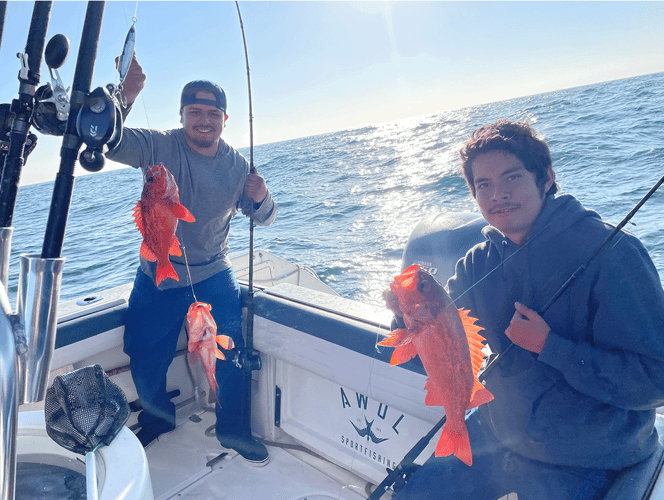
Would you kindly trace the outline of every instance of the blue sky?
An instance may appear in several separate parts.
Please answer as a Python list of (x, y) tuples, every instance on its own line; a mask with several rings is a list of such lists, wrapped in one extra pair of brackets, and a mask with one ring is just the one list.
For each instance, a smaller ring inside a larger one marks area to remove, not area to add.
[[(240, 2), (247, 39), (252, 82), (255, 145), (357, 127), (592, 83), (664, 71), (664, 2), (257, 2)], [(137, 18), (136, 53), (147, 74), (147, 84), (126, 125), (167, 129), (178, 126), (179, 90), (190, 80), (202, 78), (218, 82), (227, 92), (230, 117), (223, 137), (238, 149), (249, 145), (247, 82), (242, 40), (234, 2), (107, 1), (92, 88), (118, 81), (113, 61), (120, 51), (135, 11)], [(0, 102), (10, 102), (17, 94), (18, 52), (24, 50), (33, 2), (9, 2), (0, 52)], [(48, 34), (64, 33), (71, 40), (71, 55), (60, 72), (66, 85), (71, 85), (87, 3), (54, 1)], [(53, 180), (59, 165), (60, 139), (40, 136), (38, 147), (23, 170), (22, 184)], [(50, 80), (44, 65), (42, 83)]]

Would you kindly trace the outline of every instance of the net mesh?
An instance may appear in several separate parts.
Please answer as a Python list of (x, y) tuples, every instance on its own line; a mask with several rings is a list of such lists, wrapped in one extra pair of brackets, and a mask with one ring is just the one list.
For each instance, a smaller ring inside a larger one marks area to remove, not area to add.
[(109, 445), (122, 428), (130, 415), (130, 410), (124, 393), (121, 388), (111, 381), (99, 364), (79, 369), (55, 378), (52, 386), (48, 389), (45, 400), (45, 417), (47, 434), (59, 445), (76, 453), (83, 454), (94, 450), (103, 445)]

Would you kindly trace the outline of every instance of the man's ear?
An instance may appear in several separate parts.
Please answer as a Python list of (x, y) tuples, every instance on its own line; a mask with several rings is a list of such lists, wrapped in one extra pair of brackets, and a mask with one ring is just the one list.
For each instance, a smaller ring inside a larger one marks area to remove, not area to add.
[(548, 167), (547, 172), (547, 182), (545, 183), (543, 192), (546, 194), (553, 185), (555, 182), (555, 177), (556, 179), (555, 173), (552, 168), (553, 167)]

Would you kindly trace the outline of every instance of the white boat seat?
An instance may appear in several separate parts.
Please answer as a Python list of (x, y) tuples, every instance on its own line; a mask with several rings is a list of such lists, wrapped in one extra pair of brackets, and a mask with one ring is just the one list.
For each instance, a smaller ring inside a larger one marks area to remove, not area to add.
[(660, 462), (664, 457), (664, 415), (657, 414), (655, 426), (659, 435), (659, 444), (653, 455), (649, 458), (621, 472), (621, 473), (605, 497), (607, 499), (634, 500), (644, 500), (651, 487), (651, 481), (658, 472), (661, 466)]

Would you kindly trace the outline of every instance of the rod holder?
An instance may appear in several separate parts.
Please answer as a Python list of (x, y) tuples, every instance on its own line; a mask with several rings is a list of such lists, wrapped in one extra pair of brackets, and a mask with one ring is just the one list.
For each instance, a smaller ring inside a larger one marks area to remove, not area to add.
[(0, 282), (4, 287), (6, 293), (8, 289), (9, 268), (11, 249), (11, 242), (13, 231), (13, 227), (4, 227), (0, 229)]
[(12, 316), (10, 304), (5, 289), (0, 286), (0, 400), (2, 404), (0, 408), (0, 452), (2, 456), (0, 460), (0, 500), (13, 500), (15, 493), (16, 469), (16, 446), (18, 419), (18, 381), (16, 377), (18, 365), (18, 356), (16, 350), (15, 335), (16, 317)]
[(27, 351), (19, 357), (19, 389), (20, 393), (19, 404), (38, 402), (45, 398), (49, 374), (56, 340), (57, 312), (64, 258), (42, 258), (37, 255), (21, 254), (20, 259), (20, 270), (17, 301), (17, 315), (24, 326)]

